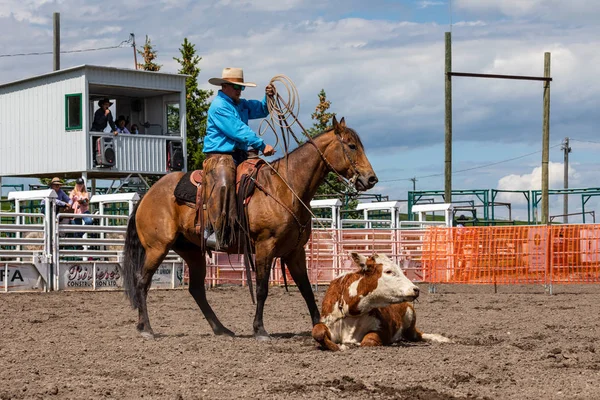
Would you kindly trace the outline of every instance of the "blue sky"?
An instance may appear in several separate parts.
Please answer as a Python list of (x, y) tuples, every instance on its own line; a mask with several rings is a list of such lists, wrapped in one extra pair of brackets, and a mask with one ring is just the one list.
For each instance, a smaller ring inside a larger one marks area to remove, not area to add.
[[(600, 82), (595, 71), (600, 62), (600, 2), (589, 0), (463, 0), (445, 1), (336, 0), (327, 2), (307, 0), (220, 0), (216, 1), (164, 0), (150, 4), (142, 0), (90, 2), (67, 0), (8, 1), (0, 3), (1, 54), (52, 50), (52, 12), (61, 12), (62, 50), (115, 46), (134, 32), (139, 45), (149, 34), (165, 72), (177, 71), (174, 59), (185, 36), (195, 45), (201, 58), (200, 86), (209, 89), (208, 78), (219, 75), (224, 66), (244, 67), (246, 78), (263, 87), (276, 74), (288, 75), (298, 87), (301, 103), (301, 120), (307, 127), (320, 90), (324, 88), (335, 112), (360, 133), (380, 182), (371, 192), (405, 200), (416, 176), (418, 190), (443, 190), (444, 138), (444, 32), (449, 30), (452, 21), (454, 71), (528, 75), (542, 75), (544, 51), (552, 52), (551, 126), (550, 189), (563, 188), (563, 154), (559, 146), (564, 137), (571, 137), (570, 187), (600, 187), (598, 174)], [(453, 170), (462, 172), (453, 174), (454, 189), (506, 189), (521, 190), (540, 189), (542, 84), (538, 82), (507, 81), (455, 78), (453, 84), (454, 123)], [(52, 66), (52, 56), (0, 57), (1, 83), (48, 72)], [(131, 48), (121, 49), (62, 55), (61, 66), (65, 67), (87, 63), (133, 68)], [(524, 219), (522, 199), (505, 197), (514, 203), (513, 214)], [(562, 197), (552, 197), (551, 215), (562, 212)], [(571, 196), (571, 213), (580, 208), (580, 196)], [(262, 88), (243, 92), (247, 98), (260, 98)], [(592, 198), (588, 209), (595, 209), (600, 203)]]

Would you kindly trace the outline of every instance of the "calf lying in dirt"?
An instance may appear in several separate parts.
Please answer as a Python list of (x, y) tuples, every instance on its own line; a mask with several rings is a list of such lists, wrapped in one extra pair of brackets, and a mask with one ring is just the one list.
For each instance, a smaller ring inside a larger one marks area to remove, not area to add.
[(419, 290), (388, 257), (376, 254), (368, 258), (352, 252), (351, 257), (359, 268), (357, 271), (344, 274), (332, 281), (323, 300), (321, 322), (314, 326), (312, 335), (322, 349), (337, 351), (349, 344), (365, 346), (375, 346), (388, 345), (402, 340), (415, 341), (449, 342), (448, 338), (435, 334), (425, 334), (416, 329), (416, 312), (409, 302), (419, 297)]

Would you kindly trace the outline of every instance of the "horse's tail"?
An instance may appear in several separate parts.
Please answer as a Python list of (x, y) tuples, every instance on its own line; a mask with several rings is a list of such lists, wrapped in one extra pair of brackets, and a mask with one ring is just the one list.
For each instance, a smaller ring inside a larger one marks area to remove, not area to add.
[(139, 203), (137, 204), (129, 218), (126, 235), (124, 249), (123, 280), (123, 284), (126, 295), (129, 299), (133, 308), (139, 308), (140, 300), (138, 290), (138, 284), (145, 261), (146, 252), (141, 242), (137, 231), (136, 220), (136, 214)]

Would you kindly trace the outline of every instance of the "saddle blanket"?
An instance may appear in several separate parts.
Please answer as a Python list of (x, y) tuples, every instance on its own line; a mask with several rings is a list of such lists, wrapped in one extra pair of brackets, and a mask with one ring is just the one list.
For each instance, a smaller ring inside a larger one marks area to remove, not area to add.
[(176, 199), (180, 201), (194, 204), (196, 203), (197, 187), (190, 182), (190, 177), (193, 172), (188, 172), (181, 178), (176, 187), (174, 191), (174, 195)]

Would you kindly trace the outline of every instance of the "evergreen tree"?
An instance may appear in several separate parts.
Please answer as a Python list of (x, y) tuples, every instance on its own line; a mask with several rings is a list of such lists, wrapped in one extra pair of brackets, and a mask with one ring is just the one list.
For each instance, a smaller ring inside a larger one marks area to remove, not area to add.
[(315, 136), (319, 133), (325, 131), (330, 125), (332, 118), (337, 114), (329, 112), (328, 111), (331, 105), (331, 102), (327, 100), (326, 93), (323, 88), (318, 95), (319, 102), (315, 109), (315, 112), (311, 114), (311, 118), (315, 121), (312, 127), (307, 130), (307, 131), (311, 137)]
[[(337, 174), (330, 172), (326, 177), (324, 182), (318, 187), (316, 195), (322, 198), (339, 198), (344, 205), (344, 209), (352, 209), (356, 206), (357, 202), (354, 198), (356, 193), (348, 188), (347, 185), (338, 178)], [(331, 106), (331, 102), (327, 100), (326, 92), (323, 88), (318, 94), (319, 102), (315, 108), (315, 112), (311, 114), (311, 118), (315, 121), (312, 127), (307, 129), (307, 133), (312, 137), (331, 128), (332, 119), (336, 114), (328, 111)]]
[(150, 38), (146, 35), (146, 40), (142, 50), (138, 50), (138, 52), (142, 57), (144, 61), (143, 63), (138, 63), (138, 67), (143, 70), (150, 71), (159, 71), (162, 66), (155, 63), (154, 61), (157, 57), (157, 52), (153, 48)]
[(186, 114), (187, 136), (187, 167), (189, 171), (201, 168), (204, 159), (203, 146), (203, 139), (206, 133), (206, 126), (207, 114), (210, 103), (206, 100), (213, 95), (213, 91), (199, 89), (197, 80), (200, 72), (198, 65), (202, 58), (196, 55), (195, 45), (190, 43), (186, 37), (180, 49), (181, 58), (173, 57), (181, 66), (178, 73), (190, 75), (186, 81)]

